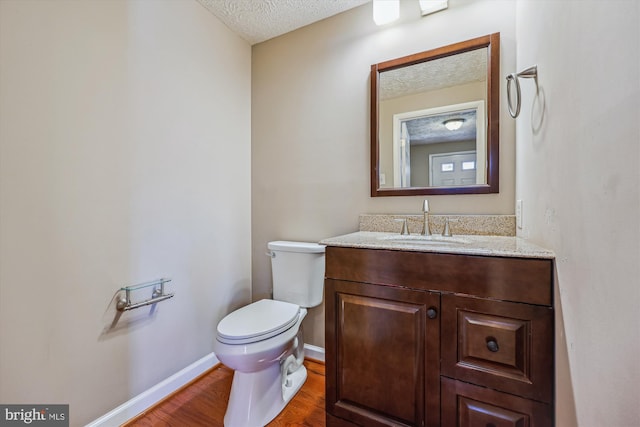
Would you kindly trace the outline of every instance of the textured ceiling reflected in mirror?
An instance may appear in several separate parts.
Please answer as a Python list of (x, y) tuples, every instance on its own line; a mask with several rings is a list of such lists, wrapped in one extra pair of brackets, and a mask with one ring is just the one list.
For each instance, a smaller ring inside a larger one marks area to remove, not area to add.
[(487, 52), (484, 48), (456, 55), (424, 62), (409, 66), (393, 69), (380, 74), (379, 89), (379, 101), (384, 101), (390, 99), (422, 92), (427, 92), (474, 82), (481, 82), (486, 81), (487, 71)]

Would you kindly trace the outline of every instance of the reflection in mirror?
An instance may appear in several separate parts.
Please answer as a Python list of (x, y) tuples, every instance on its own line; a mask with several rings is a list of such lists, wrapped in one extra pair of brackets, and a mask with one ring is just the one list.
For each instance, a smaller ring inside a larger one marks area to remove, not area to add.
[[(382, 188), (438, 187), (449, 186), (465, 186), (487, 183), (484, 168), (477, 168), (476, 164), (485, 164), (486, 148), (484, 109), (484, 101), (479, 101), (395, 114), (393, 116), (393, 136), (392, 161), (393, 181), (381, 185)], [(385, 157), (386, 150), (381, 147), (381, 158)]]
[(498, 127), (499, 33), (487, 36), (378, 64), (374, 64), (371, 71), (372, 97), (371, 120), (372, 148), (372, 196), (443, 194), (498, 193)]

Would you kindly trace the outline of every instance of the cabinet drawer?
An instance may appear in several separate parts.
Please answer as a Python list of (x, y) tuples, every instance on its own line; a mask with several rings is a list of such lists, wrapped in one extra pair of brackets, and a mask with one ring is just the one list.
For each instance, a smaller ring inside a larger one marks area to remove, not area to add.
[(450, 427), (494, 426), (507, 427), (547, 427), (552, 425), (552, 405), (546, 404), (481, 387), (476, 386), (459, 381), (443, 378), (441, 385), (442, 407), (442, 425)]
[(442, 295), (442, 375), (545, 402), (551, 402), (553, 397), (553, 310), (549, 307), (480, 299), (453, 295)]

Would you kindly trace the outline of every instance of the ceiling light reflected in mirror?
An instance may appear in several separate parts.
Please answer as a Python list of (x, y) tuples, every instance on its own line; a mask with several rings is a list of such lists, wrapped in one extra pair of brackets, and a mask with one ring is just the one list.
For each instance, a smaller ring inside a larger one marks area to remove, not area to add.
[(453, 131), (457, 130), (461, 128), (465, 120), (465, 119), (460, 118), (456, 118), (454, 119), (450, 119), (443, 122), (443, 124), (448, 130)]

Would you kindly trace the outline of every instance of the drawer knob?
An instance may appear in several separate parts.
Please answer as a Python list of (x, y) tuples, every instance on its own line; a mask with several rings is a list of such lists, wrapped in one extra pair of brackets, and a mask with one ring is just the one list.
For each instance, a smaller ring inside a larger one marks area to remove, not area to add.
[(492, 352), (496, 352), (500, 349), (499, 348), (497, 341), (494, 337), (487, 337), (486, 340), (488, 350)]
[(430, 307), (427, 311), (427, 315), (429, 319), (435, 319), (437, 316), (437, 312), (436, 308), (432, 307)]

